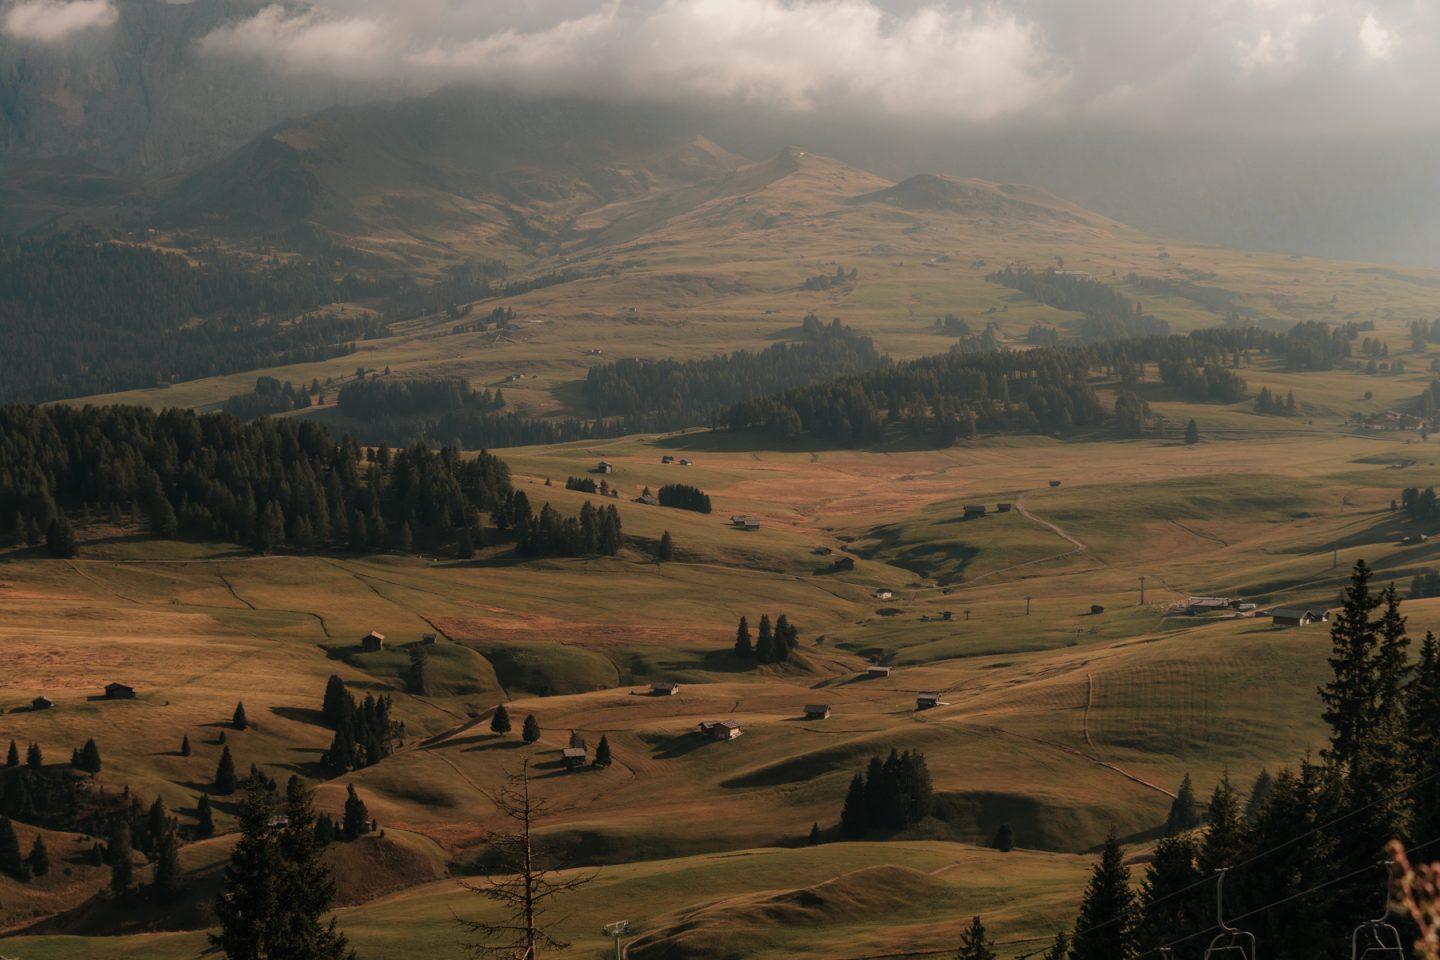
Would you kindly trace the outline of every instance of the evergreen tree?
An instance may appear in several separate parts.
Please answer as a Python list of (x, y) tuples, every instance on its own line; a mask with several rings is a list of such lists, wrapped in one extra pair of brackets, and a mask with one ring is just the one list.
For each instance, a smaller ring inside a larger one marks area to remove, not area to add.
[(841, 812), (840, 822), (842, 834), (851, 839), (860, 837), (865, 834), (869, 820), (866, 801), (866, 787), (864, 775), (857, 771), (854, 775), (847, 792)]
[(43, 754), (41, 748), (38, 743), (31, 742), (27, 748), (26, 759), (26, 763), (27, 767), (33, 770), (39, 770), (43, 765)]
[(428, 660), (428, 653), (422, 644), (411, 644), (408, 649), (409, 662), (405, 679), (406, 691), (412, 695), (429, 696), (427, 672)]
[(50, 870), (50, 861), (47, 849), (42, 836), (37, 832), (31, 850), (27, 858), (27, 864), (32, 875), (38, 877), (42, 877), (48, 874)]
[(52, 521), (49, 525), (46, 536), (46, 548), (50, 556), (62, 559), (74, 558), (78, 553), (78, 542), (73, 528), (69, 521), (62, 516)]
[(668, 530), (663, 533), (658, 545), (656, 557), (657, 561), (661, 563), (673, 561), (674, 553), (673, 541)]
[(1200, 825), (1200, 818), (1192, 781), (1188, 772), (1184, 777), (1171, 806), (1166, 825), (1167, 834), (1174, 834), (1194, 829)]
[(749, 659), (754, 656), (754, 650), (747, 618), (743, 615), (739, 621), (734, 648), (735, 655), (744, 659)]
[(214, 905), (220, 931), (209, 935), (210, 945), (220, 949), (228, 960), (265, 960), (279, 956), (271, 950), (283, 921), (286, 905), (281, 900), (280, 886), (283, 880), (283, 868), (270, 825), (273, 809), (268, 790), (258, 780), (248, 782), (238, 822), (240, 835), (225, 869), (222, 890)]
[(1216, 785), (1206, 811), (1206, 831), (1199, 855), (1199, 861), (1204, 874), (1208, 876), (1221, 869), (1231, 867), (1241, 860), (1245, 839), (1245, 827), (1240, 813), (1239, 798), (1226, 772)]
[[(1428, 631), (1419, 651), (1413, 679), (1406, 692), (1407, 739), (1410, 753), (1414, 760), (1416, 783), (1412, 795), (1412, 831), (1415, 837), (1440, 836), (1440, 725), (1435, 718), (1440, 717), (1440, 643)], [(1430, 861), (1437, 857), (1435, 850), (1427, 849), (1420, 854), (1412, 855), (1412, 859)]]
[(1014, 837), (1013, 830), (1009, 824), (1005, 823), (1000, 826), (993, 841), (993, 847), (1001, 852), (1011, 852), (1014, 848)]
[(994, 943), (989, 939), (981, 917), (975, 916), (967, 929), (962, 932), (959, 949), (955, 955), (955, 960), (998, 960), (998, 956), (994, 949)]
[(354, 708), (353, 699), (347, 691), (343, 682), (337, 675), (331, 675), (328, 680), (322, 706), (322, 717), (326, 726), (332, 729), (337, 729), (348, 719)]
[(1197, 422), (1193, 418), (1189, 420), (1186, 429), (1184, 439), (1185, 444), (1189, 445), (1193, 445), (1199, 442), (1200, 436)]
[(1342, 609), (1331, 621), (1332, 654), (1329, 661), (1334, 678), (1320, 690), (1325, 707), (1323, 718), (1331, 728), (1330, 747), (1324, 756), (1344, 769), (1354, 764), (1370, 732), (1377, 695), (1378, 684), (1374, 660), (1379, 641), (1372, 615), (1381, 601), (1368, 589), (1371, 572), (1363, 559), (1353, 568), (1350, 585), (1345, 590)]
[(196, 835), (200, 838), (207, 838), (214, 835), (215, 829), (212, 806), (208, 794), (202, 793), (198, 801), (196, 814), (197, 818)]
[(237, 780), (234, 762), (227, 745), (223, 750), (218, 763), (213, 785), (214, 792), (222, 796), (227, 796), (234, 793), (237, 787)]
[(605, 768), (611, 765), (612, 759), (611, 748), (608, 742), (608, 737), (603, 734), (597, 747), (593, 765), (598, 768)]
[(238, 701), (232, 716), (232, 727), (237, 730), (242, 731), (248, 729), (248, 723), (243, 702)]
[(1262, 768), (1255, 780), (1245, 807), (1245, 818), (1248, 823), (1256, 823), (1274, 787), (1274, 780), (1268, 770)]
[(1140, 941), (1151, 948), (1170, 941), (1183, 939), (1208, 927), (1208, 914), (1205, 909), (1208, 904), (1209, 888), (1200, 886), (1204, 877), (1198, 863), (1199, 845), (1194, 833), (1178, 833), (1164, 837), (1158, 842), (1142, 883), (1139, 898), (1140, 921), (1137, 930)]
[(5, 762), (6, 767), (15, 767), (19, 765), (20, 761), (20, 757), (17, 744), (15, 740), (11, 739)]
[(155, 899), (162, 904), (174, 902), (183, 890), (183, 882), (178, 853), (178, 843), (173, 821), (167, 821), (155, 841), (155, 860), (152, 890)]
[(1042, 960), (1066, 960), (1069, 956), (1069, 938), (1064, 931), (1057, 933), (1052, 945), (1042, 956)]
[(75, 766), (79, 769), (97, 775), (102, 769), (102, 763), (98, 747), (94, 739), (90, 737), (79, 752)]
[(182, 757), (189, 757), (193, 751), (187, 734), (182, 737), (182, 741), (179, 752)]
[(771, 623), (768, 614), (762, 614), (758, 630), (758, 634), (755, 646), (755, 659), (760, 663), (770, 663), (775, 661), (774, 641)]
[(12, 824), (8, 817), (0, 815), (0, 873), (18, 880), (23, 878), (25, 865), (19, 843)]
[(812, 827), (807, 839), (807, 845), (812, 846), (818, 846), (821, 841), (821, 833), (817, 823), (812, 823)]
[(1124, 865), (1123, 851), (1113, 834), (1105, 841), (1100, 862), (1093, 868), (1092, 877), (1083, 896), (1070, 953), (1071, 960), (1134, 960), (1137, 954), (1134, 930), (1137, 918), (1136, 896), (1130, 887), (1130, 870)]
[(522, 738), (526, 744), (532, 744), (538, 741), (541, 735), (541, 731), (538, 722), (533, 714), (528, 714), (525, 719), (522, 726)]
[(344, 805), (342, 830), (344, 838), (351, 841), (370, 831), (370, 819), (367, 806), (356, 792), (353, 784), (348, 784), (347, 789), (347, 798)]
[[(1226, 879), (1227, 900), (1237, 891), (1249, 903), (1276, 904), (1247, 925), (1262, 942), (1276, 944), (1276, 954), (1288, 960), (1330, 956), (1336, 942), (1348, 942), (1351, 926), (1345, 921), (1355, 902), (1371, 892), (1379, 874), (1361, 870), (1359, 889), (1332, 883), (1341, 871), (1335, 862), (1337, 843), (1331, 831), (1319, 828), (1337, 819), (1336, 803), (1343, 803), (1340, 779), (1331, 771), (1306, 762), (1297, 773), (1287, 769), (1275, 776), (1272, 792), (1248, 830), (1248, 849), (1269, 851), (1263, 859)], [(1203, 926), (1210, 923), (1210, 896), (1206, 897)], [(1298, 891), (1311, 891), (1307, 896), (1295, 898)], [(1231, 880), (1242, 881), (1236, 891)]]
[(108, 852), (111, 868), (111, 891), (113, 896), (123, 899), (128, 897), (133, 878), (131, 828), (128, 822), (122, 820), (116, 822), (111, 832)]
[(502, 735), (507, 734), (511, 731), (512, 727), (507, 708), (502, 704), (497, 706), (490, 723), (490, 730), (497, 735)]
[(321, 923), (323, 917), (330, 909), (337, 889), (328, 869), (321, 861), (311, 794), (298, 777), (292, 776), (286, 786), (286, 823), (277, 836), (278, 851), (283, 869), (277, 888), (277, 900), (284, 908), (268, 956), (301, 960), (344, 960), (353, 956), (344, 935), (337, 931), (333, 917), (328, 924)]

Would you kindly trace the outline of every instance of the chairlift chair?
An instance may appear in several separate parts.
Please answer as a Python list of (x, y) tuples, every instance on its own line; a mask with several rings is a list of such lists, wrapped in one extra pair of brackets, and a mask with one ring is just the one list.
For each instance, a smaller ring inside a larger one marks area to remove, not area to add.
[(1204, 954), (1204, 960), (1257, 960), (1257, 941), (1252, 933), (1229, 926), (1224, 915), (1223, 884), (1228, 868), (1218, 871), (1216, 900), (1217, 914), (1217, 923), (1221, 930), (1211, 941)]
[(1407, 955), (1398, 929), (1389, 922), (1391, 902), (1390, 895), (1390, 871), (1394, 861), (1387, 861), (1379, 865), (1387, 871), (1386, 882), (1386, 895), (1384, 911), (1379, 918), (1369, 920), (1356, 927), (1352, 934), (1352, 960), (1405, 960)]

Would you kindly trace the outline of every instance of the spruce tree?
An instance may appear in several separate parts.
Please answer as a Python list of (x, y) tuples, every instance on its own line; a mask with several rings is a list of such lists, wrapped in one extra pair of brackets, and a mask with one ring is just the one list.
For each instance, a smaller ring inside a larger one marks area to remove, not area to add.
[(1250, 794), (1245, 807), (1245, 820), (1252, 824), (1257, 821), (1274, 787), (1274, 780), (1268, 770), (1262, 768), (1252, 786)]
[(79, 752), (77, 768), (93, 774), (98, 774), (102, 768), (102, 762), (98, 746), (93, 738), (89, 738)]
[(267, 789), (259, 781), (249, 781), (238, 820), (240, 835), (225, 869), (222, 889), (213, 906), (221, 929), (209, 935), (209, 942), (231, 960), (264, 960), (277, 954), (270, 952), (286, 906), (279, 897), (283, 871), (276, 843), (270, 832), (272, 805)]
[(959, 947), (954, 960), (997, 960), (998, 956), (994, 949), (994, 943), (989, 939), (981, 917), (974, 916), (969, 927), (962, 932)]
[(507, 708), (502, 704), (497, 706), (490, 723), (490, 730), (497, 735), (503, 735), (507, 734), (511, 731), (512, 727)]
[(10, 819), (5, 816), (0, 816), (0, 873), (17, 880), (22, 879), (25, 866), (19, 842)]
[[(1433, 633), (1428, 633), (1421, 645), (1413, 679), (1406, 692), (1407, 742), (1414, 764), (1416, 784), (1412, 792), (1412, 831), (1414, 836), (1422, 838), (1440, 836), (1440, 723), (1435, 720), (1440, 717), (1440, 646)], [(1418, 858), (1427, 862), (1436, 859), (1438, 853), (1428, 848)]]
[(347, 789), (347, 798), (344, 805), (342, 830), (345, 839), (352, 841), (370, 831), (370, 820), (368, 810), (364, 802), (357, 794), (353, 784), (348, 784)]
[(192, 750), (188, 735), (183, 735), (179, 753), (183, 757), (190, 757)]
[(406, 691), (412, 695), (423, 696), (429, 696), (427, 669), (428, 663), (428, 653), (422, 644), (411, 644), (408, 649), (409, 662), (405, 679)]
[(538, 741), (541, 736), (541, 732), (538, 722), (533, 714), (528, 714), (525, 719), (522, 726), (522, 738), (526, 744), (532, 744)]
[(747, 618), (743, 615), (739, 621), (734, 649), (736, 655), (744, 659), (751, 659), (754, 655), (754, 650)]
[(867, 811), (865, 778), (858, 770), (853, 776), (845, 798), (840, 817), (842, 835), (853, 839), (863, 836), (867, 831), (870, 821)]
[(232, 717), (232, 727), (239, 731), (247, 730), (248, 724), (243, 702), (237, 702)]
[(593, 765), (599, 768), (605, 768), (611, 765), (612, 759), (611, 748), (608, 742), (608, 737), (603, 734), (597, 747)]
[(167, 821), (155, 841), (155, 862), (153, 876), (152, 892), (155, 899), (162, 904), (174, 902), (183, 890), (182, 873), (179, 861), (178, 844), (173, 822)]
[(30, 769), (37, 770), (43, 766), (43, 754), (39, 744), (33, 742), (28, 745), (26, 756), (26, 764)]
[(656, 557), (657, 562), (663, 563), (672, 561), (674, 557), (674, 552), (673, 541), (668, 530), (663, 533), (658, 545)]
[(1137, 931), (1143, 943), (1152, 946), (1184, 938), (1205, 929), (1209, 923), (1206, 909), (1211, 890), (1199, 883), (1204, 877), (1198, 864), (1199, 844), (1193, 833), (1178, 833), (1164, 837), (1157, 844), (1141, 886), (1139, 901), (1140, 922)]
[(1372, 615), (1381, 601), (1369, 590), (1370, 570), (1363, 559), (1356, 563), (1343, 599), (1342, 609), (1331, 621), (1332, 654), (1329, 661), (1334, 677), (1320, 691), (1325, 708), (1323, 717), (1331, 730), (1330, 747), (1323, 755), (1342, 768), (1349, 768), (1357, 758), (1370, 730), (1377, 698), (1377, 679), (1374, 658), (1379, 641)]
[(223, 750), (218, 763), (213, 785), (213, 789), (216, 794), (223, 796), (227, 796), (234, 793), (237, 787), (237, 780), (234, 762), (227, 745)]
[(768, 614), (762, 614), (758, 630), (758, 634), (755, 645), (755, 659), (760, 663), (770, 663), (775, 660), (774, 641), (771, 624)]
[(17, 744), (15, 740), (11, 739), (5, 762), (6, 767), (15, 767), (19, 765), (20, 761), (20, 757)]
[(123, 899), (128, 897), (133, 877), (131, 830), (128, 822), (121, 820), (114, 825), (110, 837), (108, 852), (111, 868), (111, 891), (113, 896)]
[(1070, 953), (1071, 960), (1134, 960), (1137, 954), (1134, 930), (1137, 918), (1136, 896), (1130, 887), (1130, 872), (1124, 863), (1123, 852), (1113, 833), (1105, 841), (1100, 862), (1093, 868), (1092, 877), (1083, 896)]
[(337, 675), (331, 675), (328, 679), (322, 706), (322, 717), (326, 726), (336, 730), (353, 712), (353, 699), (347, 691), (343, 682)]
[(277, 898), (283, 909), (268, 956), (305, 960), (342, 960), (353, 955), (343, 934), (338, 932), (333, 917), (328, 925), (321, 921), (331, 907), (337, 887), (321, 858), (311, 793), (297, 777), (292, 776), (286, 786), (286, 825), (280, 830), (277, 841), (283, 871), (278, 883)]
[(1193, 445), (1199, 442), (1200, 437), (1198, 425), (1197, 421), (1193, 418), (1188, 421), (1185, 433), (1184, 442), (1188, 445)]
[(1052, 945), (1042, 956), (1042, 960), (1068, 960), (1069, 954), (1069, 938), (1064, 931), (1057, 933)]
[(208, 794), (202, 793), (197, 803), (196, 814), (197, 818), (196, 835), (200, 838), (207, 838), (214, 835), (215, 829), (212, 806)]
[(1012, 827), (1007, 823), (1000, 825), (993, 842), (993, 847), (1000, 852), (1011, 852), (1014, 848), (1014, 836)]
[(807, 839), (807, 845), (812, 846), (818, 846), (821, 841), (821, 833), (817, 823), (812, 823), (812, 827)]
[(1199, 862), (1205, 875), (1213, 875), (1216, 871), (1233, 866), (1241, 860), (1245, 839), (1245, 826), (1241, 816), (1238, 796), (1226, 772), (1214, 789), (1206, 811), (1206, 821), (1207, 827), (1199, 855)]
[(42, 836), (37, 832), (31, 850), (27, 858), (27, 864), (32, 875), (36, 877), (42, 877), (48, 874), (50, 870), (50, 861), (47, 849)]
[(1166, 834), (1174, 834), (1193, 829), (1200, 825), (1200, 817), (1192, 781), (1188, 772), (1184, 777), (1170, 808), (1166, 824)]

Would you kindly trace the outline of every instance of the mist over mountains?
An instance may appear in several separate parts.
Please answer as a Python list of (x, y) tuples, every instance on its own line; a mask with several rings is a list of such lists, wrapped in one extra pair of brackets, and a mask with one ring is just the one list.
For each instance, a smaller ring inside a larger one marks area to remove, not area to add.
[[(662, 4), (649, 14), (600, 13), (526, 27), (471, 26), (491, 46), (466, 48), (465, 70), (455, 49), (434, 45), (409, 55), (409, 73), (390, 62), (399, 55), (371, 32), (365, 48), (356, 32), (380, 14), (358, 5), (330, 8), (240, 0), (71, 0), (30, 0), (7, 7), (0, 36), (0, 167), (7, 204), (38, 214), (6, 217), (9, 230), (53, 217), (52, 195), (74, 193), (74, 176), (84, 172), (86, 196), (119, 188), (87, 167), (124, 177), (128, 189), (223, 164), (262, 162), (269, 128), (338, 107), (369, 111), (366, 139), (345, 149), (384, 152), (391, 137), (402, 141), (438, 117), (431, 91), (439, 85), (455, 113), (450, 127), (485, 123), (483, 110), (464, 103), (530, 102), (576, 91), (602, 99), (604, 123), (702, 135), (729, 151), (757, 160), (793, 142), (897, 180), (921, 172), (1032, 183), (1151, 232), (1238, 247), (1422, 264), (1440, 263), (1440, 147), (1420, 117), (1413, 132), (1350, 134), (1337, 116), (1335, 133), (1318, 132), (1309, 107), (1296, 104), (1296, 126), (1268, 135), (1248, 123), (1226, 126), (1208, 117), (1184, 134), (1169, 125), (1126, 122), (1124, 110), (1090, 115), (1058, 86), (1019, 105), (965, 103), (992, 88), (967, 73), (936, 72), (931, 85), (896, 82), (893, 66), (857, 67), (847, 94), (826, 74), (805, 82), (773, 65), (712, 80), (724, 95), (679, 94), (656, 85), (664, 64), (586, 89), (586, 70), (600, 70), (583, 57), (615, 49), (616, 16), (637, 15), (636, 28), (657, 31), (677, 20), (679, 4)], [(892, 37), (872, 17), (848, 32), (855, 53), (944, 58), (914, 35), (927, 9), (890, 3)], [(953, 35), (948, 42), (1000, 58), (1008, 36), (996, 23), (956, 14), (934, 21)], [(492, 152), (518, 132), (448, 129), (447, 136), (468, 137), (478, 166), (494, 167)], [(867, 4), (837, 4), (836, 16), (874, 13)], [(937, 94), (948, 82), (964, 88), (949, 108)], [(268, 184), (281, 190), (271, 203), (293, 199), (297, 184)], [(1042, 39), (1056, 50), (1066, 45), (1053, 27)], [(757, 62), (777, 35), (755, 39)], [(437, 29), (452, 22), (420, 14), (416, 20)], [(819, 70), (801, 49), (796, 69)], [(440, 49), (450, 50), (445, 71), (434, 65)], [(513, 70), (474, 67), (477, 61), (513, 65)], [(576, 130), (572, 150), (590, 149)], [(793, 22), (811, 7), (787, 9)], [(804, 28), (782, 20), (776, 31)]]

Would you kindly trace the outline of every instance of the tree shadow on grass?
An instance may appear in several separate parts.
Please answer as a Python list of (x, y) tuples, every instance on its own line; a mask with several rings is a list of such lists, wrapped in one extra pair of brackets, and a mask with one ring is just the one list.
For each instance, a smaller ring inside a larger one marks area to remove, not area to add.
[(319, 709), (282, 706), (275, 706), (270, 708), (271, 713), (284, 719), (316, 726), (324, 726), (323, 714)]
[(491, 750), (512, 750), (522, 748), (526, 746), (522, 740), (493, 737), (491, 738), (474, 738), (478, 739), (488, 739), (490, 742), (482, 742), (466, 748), (464, 752), (477, 752)]
[(660, 760), (675, 759), (689, 754), (699, 748), (713, 742), (710, 738), (696, 732), (681, 735), (666, 742), (663, 747), (654, 754), (655, 759)]

